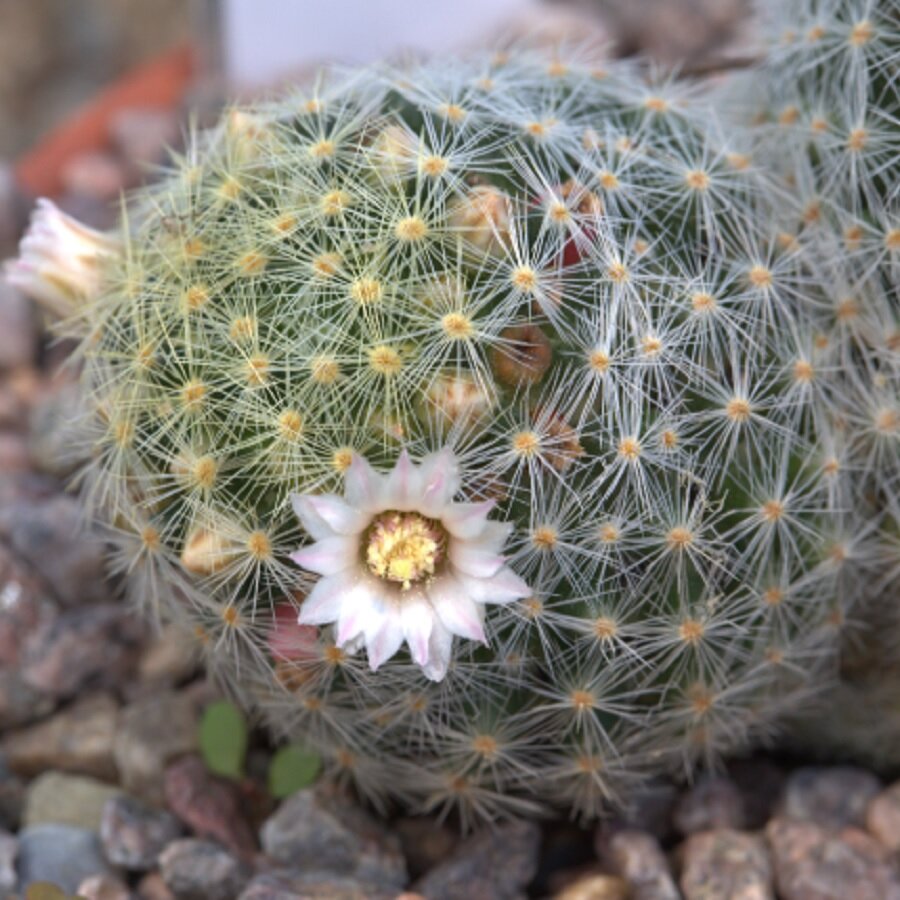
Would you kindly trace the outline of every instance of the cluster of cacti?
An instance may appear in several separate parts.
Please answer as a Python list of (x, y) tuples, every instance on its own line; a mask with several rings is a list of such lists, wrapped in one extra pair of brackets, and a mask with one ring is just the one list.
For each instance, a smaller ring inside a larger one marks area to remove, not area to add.
[[(169, 176), (133, 201), (115, 264), (80, 310), (85, 384), (94, 409), (92, 459), (83, 476), (84, 496), (108, 527), (132, 597), (161, 616), (196, 631), (214, 673), (280, 734), (298, 737), (322, 753), (329, 777), (350, 782), (374, 802), (394, 797), (421, 809), (458, 810), (464, 820), (513, 813), (542, 801), (592, 815), (634, 778), (707, 760), (768, 730), (781, 714), (826, 685), (851, 591), (860, 534), (848, 508), (858, 494), (846, 458), (884, 454), (877, 420), (847, 430), (834, 422), (857, 362), (822, 340), (823, 323), (867, 346), (869, 332), (811, 302), (804, 259), (772, 230), (770, 174), (727, 141), (693, 88), (620, 62), (597, 68), (575, 54), (546, 57), (521, 51), (487, 60), (364, 73), (254, 109), (230, 112), (214, 132), (196, 138)], [(860, 389), (873, 404), (881, 397), (859, 369)]]
[(900, 629), (900, 505), (900, 392), (900, 28), (900, 4), (895, 0), (793, 0), (764, 3), (769, 42), (764, 64), (748, 78), (734, 79), (746, 102), (744, 113), (757, 142), (756, 156), (779, 181), (771, 201), (780, 244), (795, 256), (804, 274), (806, 308), (815, 328), (811, 359), (827, 376), (820, 395), (846, 475), (837, 499), (849, 551), (866, 575), (843, 585), (843, 599), (853, 625), (844, 647), (843, 680), (830, 711), (802, 729), (820, 750), (843, 752), (878, 763), (900, 758), (900, 657), (896, 656)]

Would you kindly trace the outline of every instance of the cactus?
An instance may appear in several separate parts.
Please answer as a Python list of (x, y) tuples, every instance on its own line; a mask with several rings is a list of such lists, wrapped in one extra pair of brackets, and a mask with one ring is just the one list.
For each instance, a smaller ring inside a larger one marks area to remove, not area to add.
[(91, 403), (91, 460), (80, 477), (86, 505), (106, 525), (132, 601), (197, 633), (215, 677), (280, 736), (302, 740), (323, 754), (325, 775), (381, 805), (395, 799), (418, 809), (458, 813), (463, 824), (551, 805), (591, 817), (647, 773), (688, 769), (769, 732), (783, 713), (827, 684), (853, 569), (842, 514), (841, 436), (829, 425), (830, 396), (816, 365), (817, 314), (805, 300), (805, 272), (794, 254), (774, 241), (768, 217), (769, 176), (740, 145), (726, 143), (698, 88), (622, 63), (597, 66), (577, 51), (545, 57), (524, 49), (486, 59), (324, 78), (314, 90), (227, 114), (211, 133), (195, 136), (166, 179), (134, 196), (122, 228), (123, 247), (99, 291), (79, 303), (71, 321), (83, 334), (84, 390)]
[(841, 587), (851, 625), (843, 639), (842, 680), (823, 714), (798, 726), (798, 740), (821, 753), (848, 756), (877, 765), (896, 764), (900, 733), (900, 671), (896, 654), (898, 618), (898, 488), (900, 484), (900, 195), (900, 4), (895, 0), (799, 0), (775, 3), (761, 3), (767, 26), (767, 50), (763, 64), (748, 78), (734, 79), (726, 98), (755, 136), (757, 154), (778, 182), (770, 213), (780, 226), (779, 242), (790, 247), (805, 278), (808, 313), (815, 329), (813, 356), (816, 366), (829, 371), (827, 392), (823, 392), (826, 426), (846, 474), (835, 499), (859, 577), (849, 580)]

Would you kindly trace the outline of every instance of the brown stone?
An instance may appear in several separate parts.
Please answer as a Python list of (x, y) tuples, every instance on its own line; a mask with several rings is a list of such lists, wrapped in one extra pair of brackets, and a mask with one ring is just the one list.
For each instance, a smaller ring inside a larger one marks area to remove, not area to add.
[(632, 830), (623, 830), (598, 836), (598, 853), (602, 861), (616, 874), (625, 880), (630, 886), (632, 900), (680, 900), (680, 896), (665, 856), (658, 841), (648, 833)]
[(894, 852), (900, 851), (900, 781), (893, 784), (875, 796), (870, 802), (866, 812), (866, 825), (868, 829), (885, 847)]
[(682, 870), (680, 884), (686, 900), (719, 900), (724, 897), (733, 900), (773, 900), (772, 869), (766, 844), (760, 836), (728, 829), (720, 829), (692, 834), (682, 847)]
[(615, 876), (603, 874), (595, 874), (581, 877), (560, 891), (553, 895), (554, 900), (628, 900), (631, 895), (628, 883), (622, 879)]

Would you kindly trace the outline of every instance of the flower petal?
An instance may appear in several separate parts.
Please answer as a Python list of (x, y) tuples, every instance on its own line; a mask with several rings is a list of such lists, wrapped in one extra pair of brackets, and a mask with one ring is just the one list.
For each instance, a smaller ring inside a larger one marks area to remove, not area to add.
[(529, 596), (532, 592), (527, 583), (506, 565), (500, 571), (490, 578), (474, 578), (461, 574), (456, 575), (467, 595), (477, 603), (490, 603), (503, 604)]
[(319, 625), (332, 623), (337, 621), (339, 617), (346, 590), (352, 586), (353, 580), (353, 573), (341, 573), (337, 575), (322, 578), (314, 586), (301, 605), (298, 620), (299, 625)]
[(447, 506), (459, 489), (459, 475), (455, 456), (448, 448), (424, 458), (420, 467), (420, 475), (422, 482), (421, 498), (417, 509), (426, 516), (439, 516), (443, 508)]
[(503, 566), (505, 561), (503, 557), (490, 550), (483, 549), (479, 541), (470, 542), (455, 540), (449, 543), (448, 552), (449, 559), (453, 566), (461, 572), (472, 577), (481, 579), (493, 577)]
[(485, 636), (483, 626), (483, 608), (468, 596), (461, 582), (449, 575), (435, 580), (428, 588), (429, 599), (442, 624), (452, 633), (465, 638), (485, 643)]
[(429, 643), (428, 662), (422, 668), (426, 677), (435, 682), (441, 682), (446, 675), (452, 654), (452, 634), (438, 622), (434, 621)]
[(470, 540), (479, 536), (484, 529), (489, 514), (496, 503), (492, 499), (483, 502), (471, 503), (451, 503), (441, 515), (441, 522), (451, 536), (463, 540)]
[(479, 547), (486, 551), (496, 553), (500, 553), (507, 541), (513, 529), (512, 523), (504, 522), (488, 521), (484, 529), (477, 539), (477, 543)]
[(388, 475), (386, 479), (382, 501), (385, 507), (402, 511), (407, 511), (420, 501), (422, 492), (422, 481), (419, 470), (412, 462), (407, 451), (403, 450), (394, 468)]
[(372, 671), (376, 671), (385, 661), (397, 653), (404, 639), (404, 633), (398, 608), (392, 604), (386, 608), (385, 614), (373, 631), (366, 633), (366, 645), (369, 664)]
[(382, 585), (376, 579), (362, 578), (348, 592), (342, 604), (336, 635), (336, 642), (340, 648), (354, 641), (358, 636), (376, 632), (381, 627), (382, 621), (388, 613), (388, 604), (380, 589)]
[(356, 560), (356, 552), (358, 548), (358, 541), (354, 536), (334, 535), (318, 541), (295, 552), (290, 557), (298, 566), (321, 575), (333, 575), (341, 571), (352, 567)]
[(328, 524), (315, 510), (310, 501), (311, 494), (292, 494), (290, 498), (293, 509), (303, 527), (314, 540), (318, 540), (331, 536), (335, 533)]
[(403, 633), (409, 647), (413, 659), (418, 665), (423, 666), (427, 664), (429, 655), (429, 640), (434, 621), (434, 610), (424, 596), (418, 599), (404, 598), (401, 604), (401, 617)]
[(345, 474), (345, 499), (351, 506), (363, 511), (369, 512), (378, 510), (381, 500), (384, 479), (380, 474), (376, 473), (366, 459), (358, 454), (354, 453), (351, 463)]
[(367, 527), (371, 519), (370, 515), (352, 507), (344, 499), (332, 494), (306, 495), (304, 507), (309, 508), (336, 533), (346, 535), (357, 534)]

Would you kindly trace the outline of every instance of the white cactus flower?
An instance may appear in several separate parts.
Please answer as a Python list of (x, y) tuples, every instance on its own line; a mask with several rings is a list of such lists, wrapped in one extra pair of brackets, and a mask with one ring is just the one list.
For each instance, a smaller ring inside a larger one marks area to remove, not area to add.
[(104, 259), (121, 253), (119, 241), (87, 226), (61, 211), (52, 201), (42, 197), (37, 202), (29, 227), (20, 244), (20, 256), (6, 265), (6, 280), (55, 316), (65, 318), (75, 313), (80, 302), (96, 293), (100, 286)]
[(506, 603), (529, 595), (528, 585), (507, 566), (501, 552), (513, 526), (487, 519), (494, 502), (453, 502), (459, 487), (458, 467), (453, 453), (444, 449), (415, 465), (404, 450), (391, 473), (379, 474), (361, 457), (355, 456), (346, 474), (345, 496), (304, 494), (292, 496), (294, 510), (315, 542), (292, 555), (297, 565), (322, 576), (303, 603), (298, 621), (306, 626), (336, 623), (336, 644), (351, 650), (365, 645), (373, 671), (395, 654), (406, 640), (412, 657), (430, 680), (441, 681), (448, 669), (454, 635), (485, 642), (483, 623), (485, 603)]

